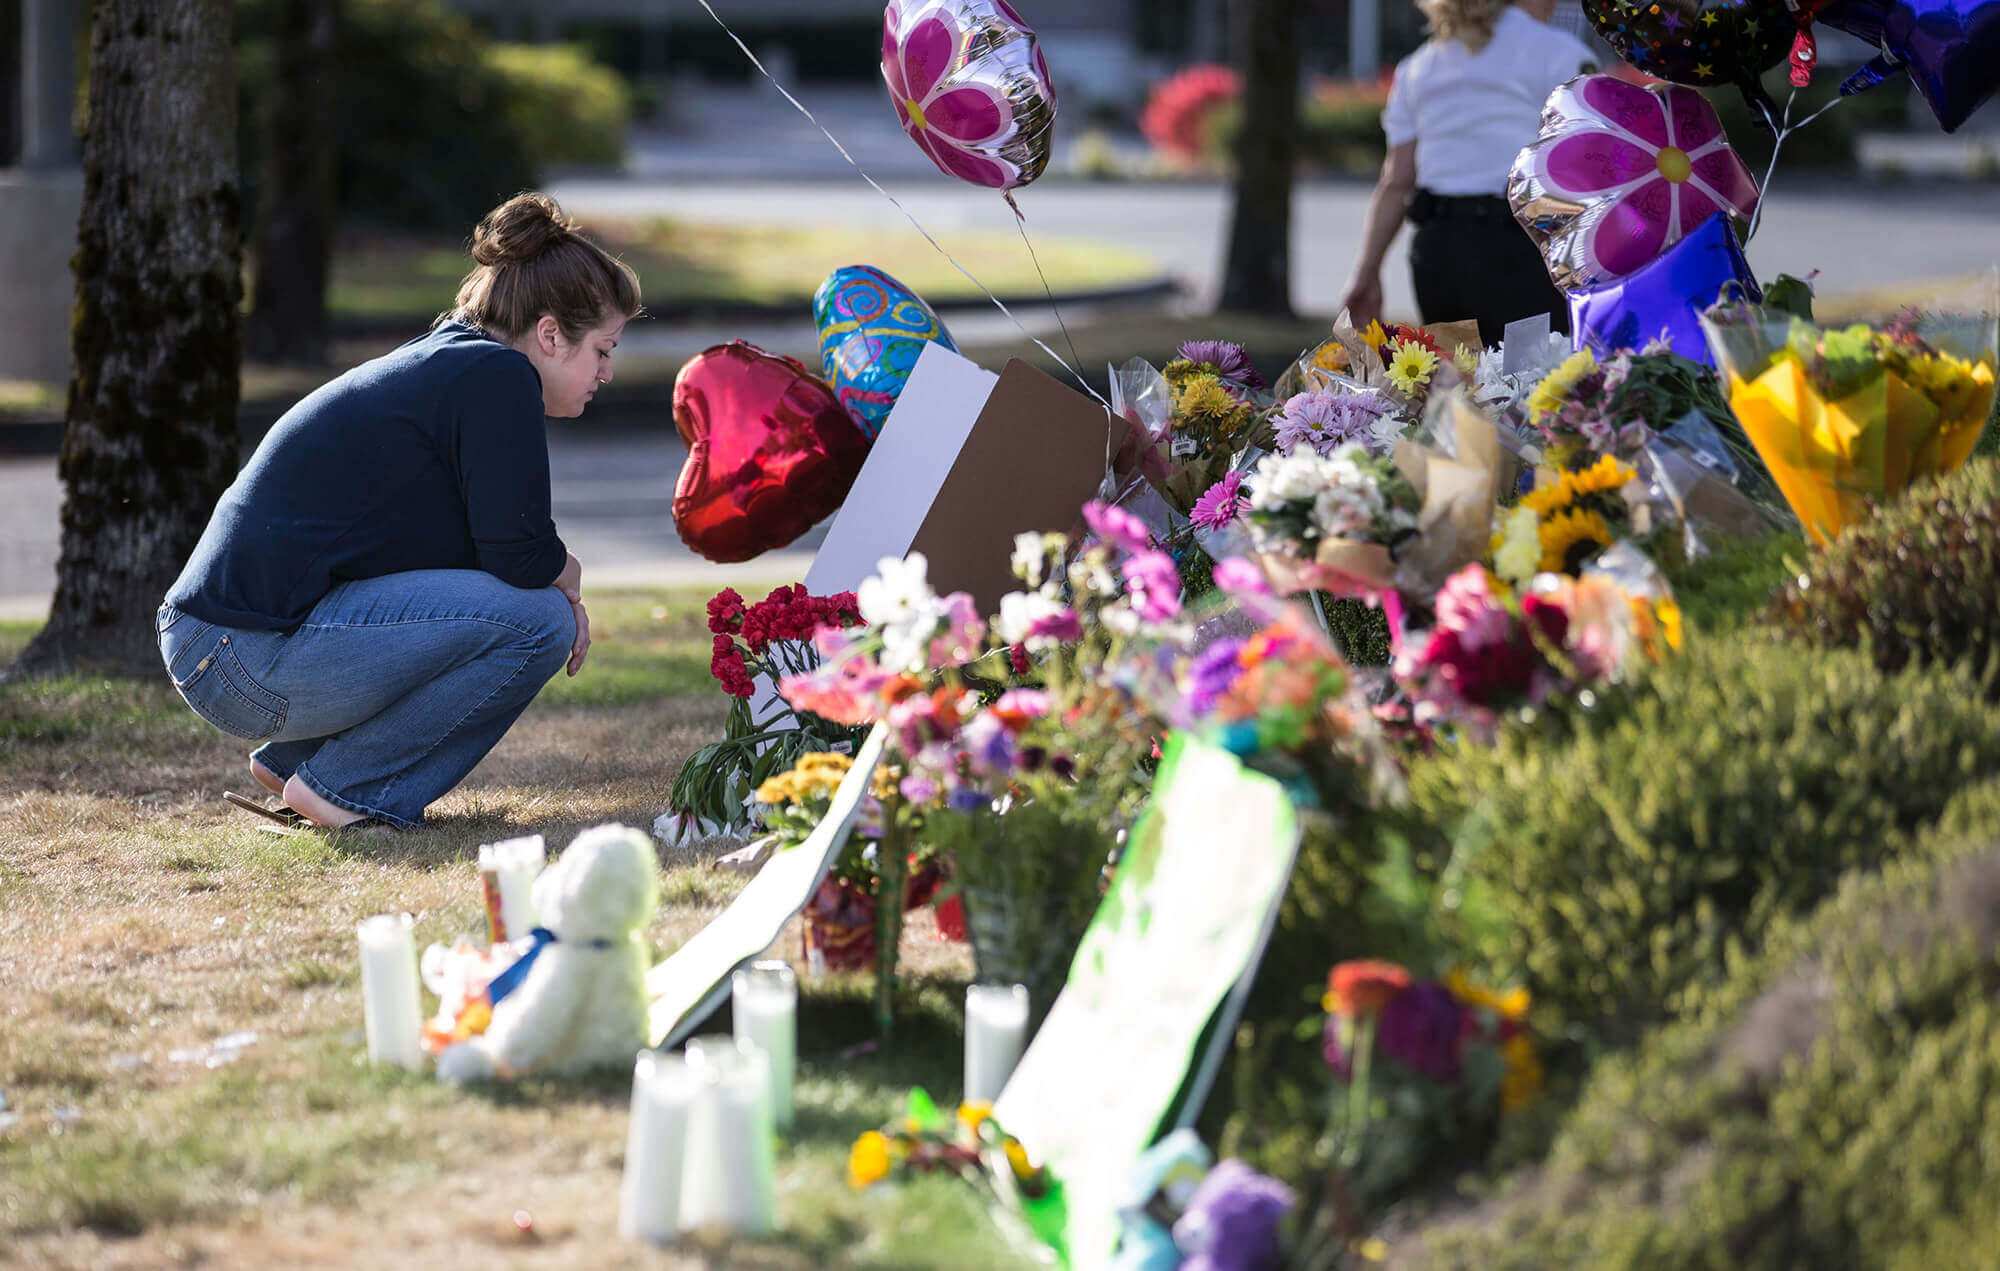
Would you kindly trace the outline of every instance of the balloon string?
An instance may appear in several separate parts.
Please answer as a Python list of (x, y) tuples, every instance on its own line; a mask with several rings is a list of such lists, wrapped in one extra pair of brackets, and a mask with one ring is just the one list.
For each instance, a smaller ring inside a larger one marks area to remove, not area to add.
[[(1050, 285), (1031, 240), (1025, 230), (1025, 219), (1015, 206), (1016, 225), (1043, 287), (1052, 313), (1056, 319), (1072, 356), (1080, 366), (1083, 360), (1068, 329)], [(1082, 387), (1109, 409), (1109, 405), (1087, 382)], [(1010, 207), (1015, 205), (1010, 193), (1008, 199)]]
[(925, 240), (961, 274), (984, 294), (1027, 338), (1061, 366), (1094, 398), (1109, 409), (1109, 405), (1062, 356), (1027, 329), (1006, 304), (958, 261), (917, 219), (901, 202), (870, 175), (828, 129), (790, 92), (767, 69), (761, 61), (717, 13), (708, 0), (698, 1), (743, 53), (757, 71), (775, 87), (785, 99), (816, 127), (865, 181), (899, 210)]
[(1807, 126), (1843, 99), (1837, 96), (1796, 124), (1790, 121), (1797, 94), (1796, 86), (1788, 95), (1783, 111), (1782, 121), (1773, 119), (1768, 105), (1760, 99), (1755, 103), (1776, 136), (1764, 180), (1759, 189), (1758, 203), (1745, 236), (1746, 245), (1753, 238), (1758, 230), (1783, 143), (1791, 133)]

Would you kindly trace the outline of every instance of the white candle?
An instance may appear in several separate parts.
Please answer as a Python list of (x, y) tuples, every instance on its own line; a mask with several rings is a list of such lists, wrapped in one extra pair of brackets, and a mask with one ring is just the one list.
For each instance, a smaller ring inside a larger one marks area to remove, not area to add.
[(545, 840), (540, 834), (482, 846), (479, 851), (478, 868), (485, 888), (490, 942), (497, 943), (522, 939), (539, 923), (532, 898), (532, 886), (544, 867), (546, 860)]
[(781, 1131), (790, 1129), (793, 1119), (796, 1043), (797, 979), (791, 967), (782, 960), (757, 961), (749, 969), (736, 971), (732, 978), (732, 1010), (735, 1040), (763, 1051), (769, 1062), (774, 1126)]
[(971, 985), (967, 989), (964, 1061), (964, 1103), (990, 1103), (996, 1101), (1024, 1051), (1030, 1010), (1028, 989), (1024, 986)]
[(422, 1065), (422, 1052), (420, 1040), (421, 1008), (417, 985), (417, 966), (412, 933), (413, 919), (407, 914), (373, 916), (357, 926), (361, 954), (365, 1028), (370, 1062), (394, 1064), (416, 1071)]
[(696, 1086), (684, 1057), (647, 1050), (639, 1053), (635, 1065), (627, 1148), (622, 1179), (619, 1231), (624, 1239), (665, 1243), (677, 1238), (686, 1136)]
[(774, 1131), (770, 1095), (769, 1061), (761, 1051), (724, 1037), (694, 1039), (687, 1046), (687, 1060), (696, 1088), (688, 1129), (679, 1221), (681, 1231), (712, 1229), (747, 1235), (767, 1235), (773, 1228)]

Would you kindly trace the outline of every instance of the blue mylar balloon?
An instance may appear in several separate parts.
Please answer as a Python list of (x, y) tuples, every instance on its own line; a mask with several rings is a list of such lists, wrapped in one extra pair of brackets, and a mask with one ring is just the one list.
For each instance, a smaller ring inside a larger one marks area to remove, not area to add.
[(1906, 70), (1946, 132), (1954, 131), (2000, 87), (2000, 0), (1834, 0), (1816, 13), (1817, 19), (1884, 51), (1841, 85), (1842, 95), (1851, 95), (1886, 81), (1898, 67)]
[(820, 341), (823, 372), (841, 402), (870, 442), (879, 434), (926, 344), (933, 341), (956, 353), (957, 347), (935, 313), (914, 293), (886, 273), (867, 265), (838, 268), (821, 284), (814, 298), (814, 318)]
[(1663, 335), (1677, 354), (1703, 364), (1714, 365), (1698, 315), (1715, 303), (1724, 289), (1734, 284), (1753, 303), (1762, 299), (1726, 214), (1716, 213), (1635, 273), (1591, 289), (1569, 292), (1574, 349), (1590, 347), (1601, 352), (1640, 348)]

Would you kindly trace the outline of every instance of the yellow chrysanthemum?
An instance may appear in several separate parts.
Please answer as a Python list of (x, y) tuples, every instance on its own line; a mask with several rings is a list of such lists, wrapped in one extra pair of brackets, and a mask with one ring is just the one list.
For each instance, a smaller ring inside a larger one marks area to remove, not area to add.
[(1429, 381), (1437, 369), (1440, 359), (1436, 353), (1420, 345), (1406, 342), (1398, 342), (1393, 345), (1394, 352), (1386, 371), (1386, 376), (1392, 386), (1402, 393), (1412, 393)]
[(1681, 609), (1672, 597), (1667, 597), (1655, 602), (1654, 610), (1660, 625), (1661, 634), (1669, 648), (1677, 652), (1682, 648), (1683, 632), (1683, 617)]
[(793, 801), (795, 784), (792, 774), (788, 772), (768, 779), (756, 789), (754, 796), (758, 802), (766, 804), (775, 804)]
[(1205, 374), (1192, 379), (1183, 387), (1176, 404), (1177, 413), (1185, 420), (1210, 423), (1226, 419), (1236, 411), (1238, 403), (1217, 377)]
[(848, 1171), (850, 1186), (856, 1189), (862, 1189), (886, 1177), (890, 1171), (891, 1159), (888, 1141), (882, 1133), (870, 1130), (859, 1137), (851, 1150)]
[(1538, 420), (1544, 416), (1558, 412), (1577, 382), (1597, 368), (1597, 363), (1592, 351), (1587, 348), (1574, 353), (1542, 380), (1531, 394), (1527, 402), (1532, 419)]
[(1310, 359), (1310, 365), (1316, 369), (1333, 373), (1346, 373), (1349, 369), (1349, 359), (1345, 348), (1336, 341), (1328, 341), (1315, 350)]
[(1478, 351), (1469, 346), (1461, 344), (1455, 347), (1451, 356), (1452, 363), (1459, 373), (1468, 378), (1472, 377), (1477, 370), (1479, 356)]
[(1544, 1071), (1533, 1039), (1525, 1033), (1518, 1033), (1501, 1045), (1501, 1054), (1506, 1063), (1506, 1070), (1501, 1080), (1500, 1093), (1502, 1111), (1517, 1111), (1532, 1102), (1541, 1091), (1544, 1079)]
[(1586, 509), (1566, 508), (1542, 520), (1538, 528), (1542, 554), (1539, 564), (1542, 572), (1561, 573), (1574, 575), (1595, 552), (1611, 545), (1612, 533), (1602, 516)]
[(1492, 552), (1494, 572), (1513, 585), (1525, 585), (1539, 568), (1542, 552), (1539, 533), (1539, 518), (1532, 507), (1518, 506), (1508, 512), (1501, 532), (1493, 537)]

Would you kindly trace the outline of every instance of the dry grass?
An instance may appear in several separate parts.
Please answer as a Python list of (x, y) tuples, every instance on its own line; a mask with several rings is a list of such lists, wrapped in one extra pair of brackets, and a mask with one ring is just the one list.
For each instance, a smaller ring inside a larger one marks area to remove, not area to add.
[[(243, 746), (208, 730), (160, 683), (66, 681), (0, 688), (0, 1090), (17, 1122), (0, 1132), (0, 1251), (28, 1266), (321, 1265), (989, 1266), (1010, 1264), (969, 1189), (944, 1180), (856, 1195), (841, 1182), (847, 1143), (885, 1118), (913, 1081), (954, 1094), (961, 952), (936, 944), (926, 917), (914, 915), (908, 1014), (893, 1046), (851, 1054), (869, 1036), (864, 985), (850, 979), (809, 984), (802, 1010), (801, 1125), (779, 1168), (784, 1240), (714, 1252), (628, 1248), (614, 1237), (629, 1085), (623, 1075), (468, 1092), (365, 1066), (353, 931), (359, 918), (394, 909), (415, 913), (419, 944), (473, 930), (480, 921), (473, 861), (478, 843), (538, 831), (559, 848), (579, 829), (605, 821), (650, 824), (684, 755), (711, 738), (722, 716), (718, 694), (688, 692), (675, 662), (689, 654), (681, 615), (693, 598), (639, 594), (605, 607), (600, 648), (627, 642), (624, 682), (609, 705), (589, 702), (588, 676), (539, 702), (459, 790), (433, 806), (425, 830), (290, 837), (267, 834), (219, 800), (221, 789), (249, 789)], [(668, 951), (728, 902), (741, 880), (706, 867), (707, 851), (666, 859), (665, 902), (648, 935)], [(232, 1064), (207, 1065), (215, 1040), (245, 1030), (257, 1036)], [(0, 631), (0, 657), (26, 633)], [(514, 1226), (517, 1210), (534, 1216), (529, 1236)]]

